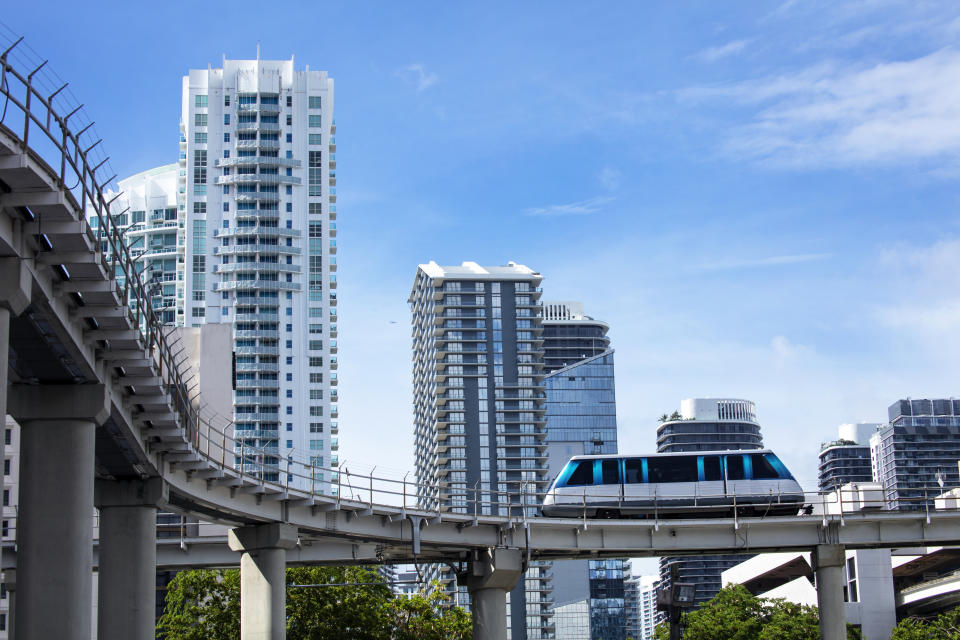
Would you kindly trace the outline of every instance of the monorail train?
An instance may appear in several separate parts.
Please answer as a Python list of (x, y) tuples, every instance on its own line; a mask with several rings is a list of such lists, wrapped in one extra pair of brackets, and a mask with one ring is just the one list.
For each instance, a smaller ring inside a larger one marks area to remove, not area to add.
[(778, 457), (769, 450), (748, 451), (709, 451), (632, 456), (618, 455), (574, 456), (564, 467), (551, 484), (542, 504), (542, 515), (561, 517), (597, 517), (675, 517), (680, 516), (705, 517), (732, 513), (734, 505), (741, 515), (794, 515), (805, 501), (801, 487)]

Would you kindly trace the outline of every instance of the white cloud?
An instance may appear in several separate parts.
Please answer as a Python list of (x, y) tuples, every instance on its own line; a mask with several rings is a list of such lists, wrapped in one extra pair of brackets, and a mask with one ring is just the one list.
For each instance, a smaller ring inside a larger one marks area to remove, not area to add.
[(955, 285), (960, 279), (960, 239), (947, 239), (926, 247), (904, 245), (886, 249), (880, 256), (880, 265), (888, 270), (888, 298), (893, 302), (877, 306), (875, 316), (881, 325), (926, 343), (929, 349), (945, 355), (949, 353), (960, 354), (960, 293)]
[(870, 67), (833, 64), (821, 64), (796, 72), (724, 86), (688, 89), (678, 95), (682, 101), (720, 103), (725, 102), (753, 110), (750, 122), (732, 128), (723, 144), (726, 152), (741, 158), (802, 166), (889, 164), (909, 160), (941, 158), (960, 154), (960, 53), (947, 48), (913, 60), (881, 63)]
[(709, 262), (694, 266), (695, 271), (715, 271), (745, 269), (779, 266), (819, 261), (829, 258), (832, 254), (824, 253), (818, 254), (797, 254), (773, 256), (764, 258), (727, 260)]
[(526, 209), (524, 213), (531, 216), (551, 216), (574, 215), (588, 215), (596, 213), (602, 210), (605, 205), (613, 201), (614, 198), (607, 196), (600, 196), (589, 199), (565, 204), (556, 204), (530, 208)]
[(423, 91), (436, 84), (439, 80), (439, 76), (434, 72), (428, 72), (423, 64), (419, 63), (415, 63), (407, 65), (396, 72), (397, 76), (415, 84), (418, 93)]
[(622, 174), (616, 167), (606, 166), (600, 172), (597, 177), (602, 186), (609, 191), (616, 191), (619, 187)]
[(711, 63), (740, 53), (750, 44), (751, 40), (735, 40), (722, 45), (708, 48), (698, 53), (696, 57), (705, 62)]

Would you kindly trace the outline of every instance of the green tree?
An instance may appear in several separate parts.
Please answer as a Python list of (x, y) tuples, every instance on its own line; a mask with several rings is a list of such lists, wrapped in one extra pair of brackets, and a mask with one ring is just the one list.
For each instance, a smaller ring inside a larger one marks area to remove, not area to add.
[(170, 640), (234, 640), (239, 637), (240, 604), (239, 570), (192, 570), (178, 573), (168, 586), (164, 612), (157, 625), (158, 631)]
[(913, 617), (904, 619), (894, 628), (890, 640), (955, 640), (960, 639), (960, 606), (937, 616), (934, 620), (925, 620)]
[[(446, 606), (447, 597), (437, 590), (430, 597), (420, 593), (410, 598), (394, 597), (381, 575), (367, 567), (299, 567), (287, 569), (287, 583), (295, 585), (330, 585), (334, 586), (287, 588), (287, 637), (291, 640), (340, 640), (344, 638), (355, 640), (470, 640), (472, 636), (472, 619), (462, 608)], [(168, 587), (165, 610), (158, 624), (158, 632), (167, 640), (234, 640), (239, 637), (240, 602), (239, 571), (192, 570), (179, 573)]]
[[(470, 614), (460, 607), (448, 607), (449, 596), (435, 588), (429, 596), (421, 593), (408, 597), (399, 597), (392, 600), (389, 609), (390, 624), (393, 640), (472, 640), (472, 620)], [(435, 581), (434, 586), (440, 586)]]
[[(764, 599), (756, 597), (741, 585), (731, 585), (720, 590), (716, 596), (697, 609), (683, 615), (684, 640), (819, 640), (819, 619), (816, 607), (801, 605), (780, 599)], [(657, 627), (654, 640), (669, 640), (669, 628), (665, 623)], [(860, 640), (860, 633), (848, 624), (847, 640)]]

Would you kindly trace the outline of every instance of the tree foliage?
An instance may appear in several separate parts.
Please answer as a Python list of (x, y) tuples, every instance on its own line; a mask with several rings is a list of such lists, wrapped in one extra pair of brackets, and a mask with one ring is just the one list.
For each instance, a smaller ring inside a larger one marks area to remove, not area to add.
[[(820, 638), (817, 607), (793, 603), (782, 599), (764, 599), (756, 597), (741, 585), (731, 585), (720, 590), (714, 598), (695, 610), (683, 615), (684, 640), (815, 640)], [(657, 628), (654, 636), (655, 640), (669, 640), (669, 629), (667, 624), (661, 624)], [(860, 633), (848, 624), (847, 640), (860, 640)]]
[[(345, 638), (360, 640), (469, 640), (473, 637), (471, 615), (458, 607), (445, 607), (447, 597), (437, 589), (429, 596), (422, 593), (411, 597), (395, 597), (384, 580), (377, 572), (365, 567), (298, 567), (287, 569), (287, 583), (295, 585), (341, 585), (337, 586), (287, 588), (287, 639), (292, 640), (338, 640)], [(240, 580), (238, 570), (194, 570), (178, 573), (168, 587), (164, 612), (156, 629), (167, 640), (235, 640), (240, 635)]]
[(955, 640), (960, 639), (960, 606), (937, 616), (934, 620), (928, 620), (912, 617), (904, 619), (894, 628), (890, 640)]

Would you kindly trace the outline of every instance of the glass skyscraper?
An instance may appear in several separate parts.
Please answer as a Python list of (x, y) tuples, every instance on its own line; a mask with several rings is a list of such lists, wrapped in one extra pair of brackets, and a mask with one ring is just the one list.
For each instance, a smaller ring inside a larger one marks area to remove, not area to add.
[[(607, 336), (608, 325), (584, 314), (582, 304), (577, 302), (545, 302), (543, 324), (545, 369), (549, 372), (545, 378), (548, 458), (552, 478), (573, 455), (617, 453), (617, 432), (614, 367), (614, 354)], [(571, 611), (584, 611), (570, 604), (582, 599), (588, 602), (590, 638), (600, 640), (624, 640), (626, 624), (624, 601), (624, 561), (619, 559), (560, 561), (554, 563), (554, 598), (558, 606)]]

